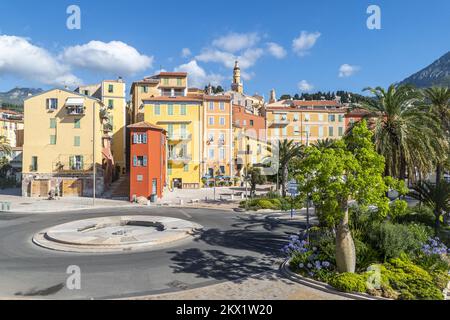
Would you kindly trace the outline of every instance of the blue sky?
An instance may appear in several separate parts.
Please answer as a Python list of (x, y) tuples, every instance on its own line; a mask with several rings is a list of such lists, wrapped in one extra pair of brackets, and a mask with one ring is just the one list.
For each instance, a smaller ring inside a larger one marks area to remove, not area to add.
[[(208, 82), (219, 83), (228, 88), (231, 80), (233, 59), (240, 57), (246, 92), (263, 94), (267, 97), (270, 89), (275, 88), (278, 94), (320, 90), (324, 91), (347, 90), (359, 92), (366, 86), (387, 86), (406, 77), (431, 63), (450, 49), (450, 0), (410, 1), (403, 0), (389, 1), (371, 0), (255, 1), (150, 1), (138, 0), (130, 2), (108, 0), (82, 1), (49, 0), (37, 1), (0, 1), (0, 92), (19, 86), (27, 86), (47, 88), (67, 83), (92, 83), (122, 75), (128, 83), (156, 73), (162, 68), (167, 71), (180, 70), (192, 72), (191, 84), (199, 86)], [(366, 25), (367, 7), (373, 3), (381, 8), (382, 30), (369, 30)], [(67, 7), (74, 4), (81, 8), (81, 30), (66, 29)]]

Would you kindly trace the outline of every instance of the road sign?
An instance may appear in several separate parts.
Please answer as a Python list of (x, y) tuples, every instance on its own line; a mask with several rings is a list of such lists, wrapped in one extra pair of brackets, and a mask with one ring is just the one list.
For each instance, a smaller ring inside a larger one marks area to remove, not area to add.
[(292, 195), (293, 196), (298, 194), (298, 185), (296, 181), (297, 180), (291, 180), (288, 184), (288, 193)]

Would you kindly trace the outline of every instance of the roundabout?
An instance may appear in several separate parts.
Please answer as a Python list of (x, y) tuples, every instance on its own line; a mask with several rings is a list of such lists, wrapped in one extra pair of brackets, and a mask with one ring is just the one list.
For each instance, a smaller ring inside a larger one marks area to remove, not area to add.
[[(302, 221), (291, 221), (260, 215), (227, 211), (195, 208), (172, 208), (168, 207), (154, 208), (133, 208), (97, 209), (63, 213), (32, 214), (28, 213), (0, 214), (0, 298), (35, 299), (101, 299), (124, 298), (179, 292), (204, 287), (229, 281), (239, 281), (244, 278), (269, 271), (277, 271), (284, 258), (280, 250), (287, 242), (290, 234), (294, 233), (305, 225)], [(71, 275), (68, 271), (72, 265), (80, 268), (81, 290), (69, 290), (66, 283)], [(132, 246), (131, 250), (123, 249)]]
[(33, 242), (42, 247), (54, 250), (70, 252), (96, 252), (100, 253), (111, 252), (151, 250), (157, 246), (170, 244), (174, 242), (187, 239), (192, 238), (193, 233), (202, 229), (201, 225), (177, 218), (154, 216), (112, 216), (80, 220), (58, 225), (42, 231), (33, 236)]

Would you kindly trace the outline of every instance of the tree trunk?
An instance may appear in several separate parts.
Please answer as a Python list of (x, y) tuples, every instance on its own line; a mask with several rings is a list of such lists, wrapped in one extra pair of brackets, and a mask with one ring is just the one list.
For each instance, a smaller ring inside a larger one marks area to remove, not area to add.
[(284, 168), (283, 166), (282, 183), (282, 196), (285, 197), (286, 197), (287, 191), (288, 177), (289, 171), (288, 173), (288, 168), (287, 164)]
[(442, 168), (441, 164), (437, 164), (436, 169), (436, 185), (439, 185), (437, 184), (441, 181), (442, 175)]
[(347, 272), (354, 273), (356, 266), (356, 251), (349, 227), (349, 216), (348, 207), (349, 206), (345, 205), (344, 214), (343, 218), (339, 224), (336, 231), (336, 261), (338, 272), (342, 273)]

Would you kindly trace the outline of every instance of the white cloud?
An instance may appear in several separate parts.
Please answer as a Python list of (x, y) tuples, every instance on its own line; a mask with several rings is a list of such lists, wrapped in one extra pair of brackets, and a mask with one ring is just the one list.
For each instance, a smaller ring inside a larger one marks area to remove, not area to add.
[(0, 74), (7, 74), (20, 77), (28, 80), (35, 81), (48, 85), (61, 86), (75, 86), (81, 84), (82, 81), (70, 72), (70, 68), (57, 60), (53, 55), (43, 48), (34, 45), (27, 39), (21, 37), (4, 35), (0, 35)]
[(187, 72), (189, 77), (189, 85), (195, 87), (202, 88), (210, 83), (213, 85), (219, 85), (223, 81), (224, 77), (218, 74), (208, 74), (203, 68), (199, 66), (196, 60), (191, 60), (191, 61), (176, 68), (175, 69), (176, 72)]
[(223, 64), (226, 68), (233, 68), (236, 60), (238, 60), (241, 68), (244, 69), (254, 66), (259, 59), (265, 52), (260, 48), (249, 48), (243, 52), (239, 55), (236, 55), (229, 52), (226, 52), (214, 49), (208, 49), (204, 50), (201, 54), (196, 57), (197, 60), (204, 62), (212, 62), (219, 63)]
[(344, 64), (340, 66), (339, 71), (339, 77), (349, 77), (356, 73), (356, 72), (360, 70), (360, 67), (347, 64)]
[(321, 35), (321, 33), (317, 32), (310, 33), (306, 31), (302, 31), (299, 37), (295, 38), (293, 41), (293, 49), (299, 56), (303, 56), (307, 54), (309, 49), (311, 49), (315, 44), (318, 39)]
[(281, 59), (285, 57), (287, 53), (286, 54), (286, 50), (283, 47), (278, 44), (273, 42), (269, 42), (268, 44), (267, 42), (267, 49), (270, 54), (278, 59)]
[(245, 49), (250, 48), (256, 45), (260, 40), (260, 36), (256, 33), (232, 33), (221, 37), (214, 40), (212, 44), (216, 47), (222, 50), (233, 53)]
[(307, 80), (303, 80), (299, 82), (298, 85), (299, 90), (303, 92), (308, 92), (313, 90), (314, 88), (314, 86), (306, 81)]
[(154, 58), (141, 54), (133, 47), (120, 41), (112, 41), (108, 43), (97, 41), (92, 41), (83, 45), (78, 45), (66, 48), (60, 58), (67, 63), (73, 66), (87, 69), (95, 71), (105, 72), (116, 75), (125, 76), (130, 76), (139, 72), (145, 71), (146, 69), (151, 68)]
[(191, 56), (191, 54), (192, 54), (190, 49), (188, 48), (183, 48), (181, 52), (181, 56), (184, 58)]

